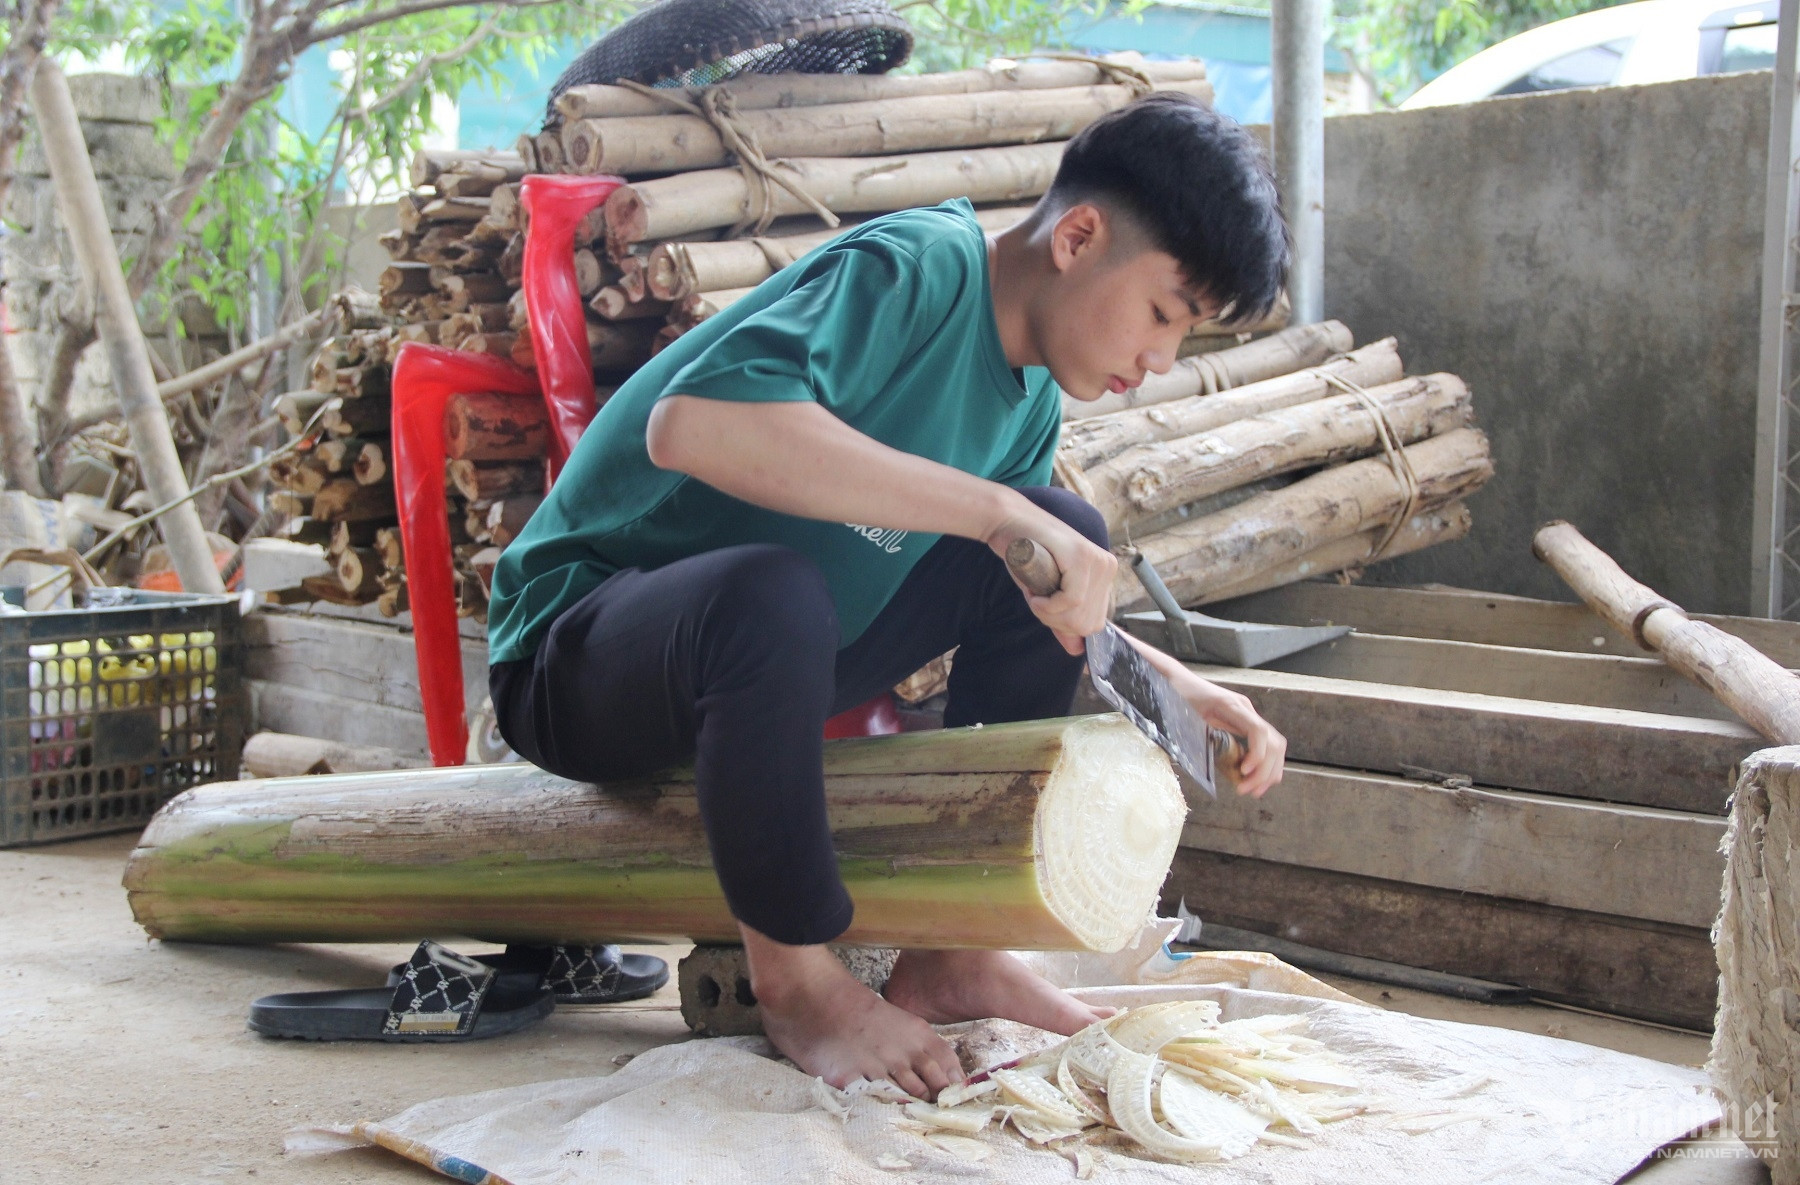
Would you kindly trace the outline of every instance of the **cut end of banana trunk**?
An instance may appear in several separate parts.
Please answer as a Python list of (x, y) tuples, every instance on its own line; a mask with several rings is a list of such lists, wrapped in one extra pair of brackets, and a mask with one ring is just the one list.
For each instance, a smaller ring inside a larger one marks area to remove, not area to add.
[(1138, 933), (1152, 910), (1175, 853), (1187, 809), (1168, 756), (1120, 715), (1105, 715), (1074, 724), (1065, 734), (1060, 757), (1048, 778), (1036, 812), (1036, 860), (1040, 889), (1049, 911), (1088, 949), (1109, 952), (1123, 949)]

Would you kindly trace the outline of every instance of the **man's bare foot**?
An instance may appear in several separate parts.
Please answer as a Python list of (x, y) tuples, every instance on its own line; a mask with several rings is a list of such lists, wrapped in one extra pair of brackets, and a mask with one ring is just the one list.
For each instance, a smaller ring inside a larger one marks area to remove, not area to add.
[(1090, 1024), (1113, 1015), (1114, 1009), (1094, 1009), (1049, 983), (1007, 952), (983, 950), (902, 951), (883, 992), (888, 1001), (934, 1025), (990, 1018), (1010, 1019), (1069, 1036)]
[(891, 1004), (854, 979), (825, 946), (788, 946), (740, 925), (765, 1033), (774, 1045), (804, 1071), (840, 1088), (859, 1078), (890, 1081), (916, 1098), (933, 1099), (939, 1090), (964, 1078), (955, 1051), (918, 1016)]

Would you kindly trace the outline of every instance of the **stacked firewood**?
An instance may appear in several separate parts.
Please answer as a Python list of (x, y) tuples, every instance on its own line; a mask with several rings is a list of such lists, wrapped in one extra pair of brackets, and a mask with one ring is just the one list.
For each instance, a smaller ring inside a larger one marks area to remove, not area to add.
[[(325, 547), (333, 571), (304, 579), (291, 598), (354, 605), (374, 603), (386, 617), (409, 608), (392, 470), (389, 383), (393, 353), (407, 338), (408, 327), (356, 331), (328, 341), (313, 359), (313, 390), (281, 396), (276, 409), (290, 436), (311, 436), (311, 445), (276, 460), (269, 470), (279, 489), (274, 507), (290, 516), (285, 537)], [(451, 398), (445, 411), (446, 499), (459, 614), (485, 619), (488, 577), (500, 550), (517, 533), (545, 493), (544, 457), (548, 449), (548, 420), (542, 404), (536, 401), (470, 393)]]
[[(1115, 543), (1146, 555), (1182, 605), (1196, 605), (1347, 570), (1464, 536), (1472, 525), (1465, 502), (1494, 472), (1486, 436), (1474, 427), (1469, 390), (1454, 374), (1407, 377), (1393, 337), (1356, 349), (1341, 322), (1287, 329), (1238, 347), (1184, 359), (1130, 392), (1085, 404), (1070, 400), (1057, 462), (1058, 478), (1101, 509)], [(1151, 609), (1149, 595), (1123, 564), (1115, 597), (1120, 610)]]

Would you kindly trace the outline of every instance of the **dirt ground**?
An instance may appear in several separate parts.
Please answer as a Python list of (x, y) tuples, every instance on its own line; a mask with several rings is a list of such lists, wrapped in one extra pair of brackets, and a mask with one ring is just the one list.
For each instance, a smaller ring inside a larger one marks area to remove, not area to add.
[[(244, 1028), (249, 1000), (275, 991), (373, 986), (411, 949), (399, 946), (289, 946), (254, 948), (163, 944), (147, 940), (131, 918), (118, 878), (133, 838), (120, 836), (0, 853), (0, 917), (6, 957), (0, 963), (0, 1182), (69, 1185), (246, 1180), (314, 1185), (344, 1182), (430, 1182), (444, 1179), (378, 1149), (291, 1161), (281, 1155), (283, 1135), (295, 1126), (385, 1117), (428, 1098), (549, 1079), (610, 1073), (619, 1057), (685, 1037), (672, 984), (650, 1000), (602, 1009), (561, 1009), (528, 1033), (466, 1046), (319, 1045), (263, 1039)], [(1383, 1006), (1427, 1016), (1547, 1033), (1681, 1064), (1700, 1065), (1708, 1054), (1705, 1037), (1535, 1005), (1498, 1008), (1334, 977), (1334, 985)], [(1634, 1175), (1632, 1185), (1752, 1185), (1769, 1180), (1766, 1169), (1743, 1157), (1658, 1162)], [(674, 963), (685, 948), (647, 948)], [(1712, 1147), (1729, 1152), (1736, 1141), (1713, 1140)]]

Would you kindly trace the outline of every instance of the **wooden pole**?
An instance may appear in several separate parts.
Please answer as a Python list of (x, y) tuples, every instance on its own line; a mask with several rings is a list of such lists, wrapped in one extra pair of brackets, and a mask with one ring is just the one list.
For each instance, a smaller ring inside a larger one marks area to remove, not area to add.
[(1058, 457), (1079, 469), (1091, 469), (1134, 446), (1200, 434), (1243, 419), (1324, 398), (1337, 391), (1326, 378), (1309, 371), (1322, 371), (1366, 388), (1400, 380), (1404, 373), (1395, 338), (1389, 337), (1306, 370), (1255, 382), (1212, 395), (1197, 396), (1071, 421), (1064, 426)]
[(1533, 540), (1533, 555), (1548, 565), (1595, 611), (1619, 631), (1660, 656), (1669, 666), (1713, 692), (1724, 704), (1769, 740), (1784, 745), (1800, 744), (1800, 679), (1747, 643), (1707, 623), (1690, 620), (1685, 611), (1626, 574), (1618, 564), (1567, 522), (1555, 521), (1540, 528)]
[[(524, 763), (209, 785), (183, 794), (157, 813), (129, 861), (124, 877), (134, 915), (152, 935), (166, 939), (231, 942), (400, 940), (447, 933), (518, 942), (603, 941), (677, 936), (727, 942), (738, 935), (712, 869), (689, 769), (673, 770), (641, 782), (599, 786), (568, 782)], [(1166, 756), (1121, 716), (1105, 715), (827, 742), (825, 749), (827, 811), (842, 875), (857, 909), (847, 943), (892, 946), (1119, 950), (1139, 933), (1174, 853), (1187, 809)]]
[[(95, 306), (95, 324), (107, 354), (113, 382), (147, 489), (156, 505), (172, 503), (190, 493), (157, 390), (156, 381), (115, 247), (66, 79), (53, 60), (40, 60), (31, 87), (40, 135), (58, 196), (58, 207)], [(187, 500), (163, 516), (159, 525), (183, 588), (189, 592), (221, 594), (225, 591), (194, 503)]]
[(1354, 344), (1350, 330), (1339, 321), (1295, 326), (1233, 348), (1179, 359), (1166, 374), (1149, 376), (1140, 386), (1116, 395), (1108, 393), (1093, 401), (1064, 397), (1065, 418), (1073, 420), (1222, 391), (1316, 366), (1335, 355), (1349, 351)]
[[(1135, 92), (1120, 84), (1060, 89), (941, 95), (795, 108), (740, 111), (735, 118), (768, 156), (857, 156), (1065, 140), (1109, 112), (1131, 103)], [(732, 161), (732, 152), (713, 125), (699, 115), (676, 113), (637, 117), (584, 119), (564, 124), (560, 135), (571, 172), (631, 176), (721, 167)], [(1169, 84), (1168, 90), (1210, 97), (1211, 87), (1203, 82)]]
[[(802, 107), (939, 95), (1091, 86), (1109, 81), (1102, 67), (1086, 62), (1043, 61), (1018, 64), (1004, 69), (983, 68), (912, 75), (820, 75), (789, 73), (745, 76), (721, 85), (739, 111)], [(661, 115), (671, 110), (665, 102), (623, 86), (589, 85), (570, 88), (556, 98), (555, 109), (562, 120)], [(1156, 85), (1202, 81), (1206, 75), (1203, 61), (1145, 61), (1135, 65)], [(684, 88), (670, 93), (691, 102), (697, 101), (703, 88)], [(415, 162), (414, 184), (421, 183)]]
[(344, 773), (423, 767), (425, 760), (385, 748), (350, 745), (335, 741), (262, 730), (245, 741), (242, 754), (242, 765), (245, 773), (260, 778), (329, 773)]
[[(1354, 571), (1375, 560), (1376, 552), (1387, 532), (1386, 526), (1328, 542), (1291, 560), (1261, 571), (1239, 583), (1219, 586), (1200, 595), (1193, 604), (1208, 604), (1345, 571)], [(1396, 532), (1380, 558), (1389, 559), (1465, 537), (1472, 528), (1472, 516), (1466, 504), (1457, 502), (1415, 514)]]
[[(798, 235), (704, 242), (671, 242), (658, 244), (651, 252), (647, 266), (647, 284), (651, 296), (670, 301), (697, 294), (754, 286), (818, 247), (855, 228), (847, 225)], [(986, 231), (999, 232), (1020, 222), (1033, 210), (1030, 204), (977, 209), (976, 218)]]
[[(1115, 538), (1128, 533), (1128, 524), (1273, 476), (1368, 455), (1382, 449), (1381, 425), (1360, 397), (1345, 393), (1227, 424), (1206, 434), (1137, 446), (1083, 474)], [(1367, 398), (1378, 407), (1400, 444), (1409, 444), (1469, 424), (1472, 412), (1468, 389), (1455, 375), (1441, 374), (1406, 379), (1367, 390)]]
[[(1264, 571), (1286, 564), (1339, 539), (1390, 526), (1407, 509), (1407, 491), (1385, 458), (1373, 457), (1326, 469), (1281, 488), (1260, 493), (1233, 506), (1135, 540), (1182, 605), (1194, 605), (1218, 588), (1245, 583)], [(1465, 498), (1492, 477), (1493, 467), (1486, 435), (1473, 428), (1461, 428), (1404, 448), (1418, 482), (1418, 498), (1413, 514)], [(1121, 566), (1114, 601), (1123, 610), (1148, 609), (1153, 605), (1127, 564)]]
[[(959, 195), (976, 202), (1011, 202), (1042, 195), (1053, 179), (1064, 145), (1056, 143), (871, 157), (804, 157), (782, 160), (777, 167), (791, 174), (802, 187), (835, 213), (885, 212), (936, 203)], [(621, 187), (606, 201), (604, 219), (610, 249), (618, 253), (631, 244), (727, 226), (754, 214), (748, 182), (740, 169), (699, 170)], [(807, 214), (812, 210), (784, 188), (772, 186), (771, 204), (776, 215)]]

